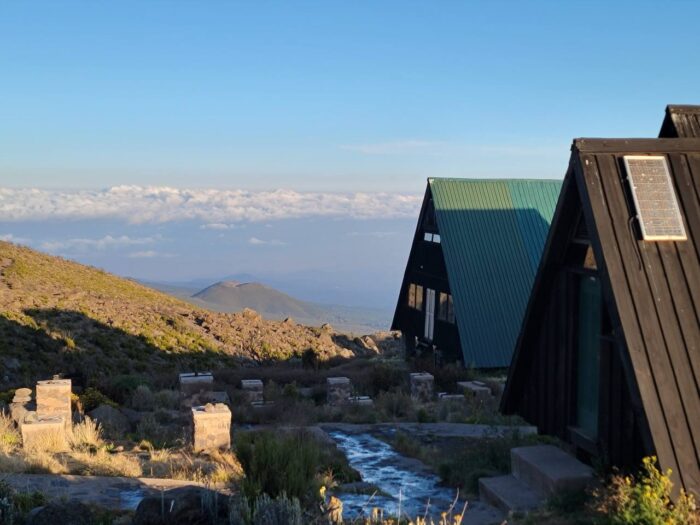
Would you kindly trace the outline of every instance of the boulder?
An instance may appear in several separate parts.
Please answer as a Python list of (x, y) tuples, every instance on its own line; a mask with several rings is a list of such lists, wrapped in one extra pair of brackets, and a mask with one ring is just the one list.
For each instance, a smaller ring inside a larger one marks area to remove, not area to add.
[(133, 518), (133, 525), (209, 525), (217, 519), (223, 519), (228, 517), (228, 497), (213, 491), (197, 487), (182, 487), (165, 491), (162, 495), (147, 496), (139, 503)]
[(82, 503), (74, 501), (55, 501), (41, 507), (38, 507), (30, 511), (26, 524), (31, 525), (91, 525), (99, 521), (94, 511), (88, 506)]
[(131, 425), (136, 426), (146, 414), (145, 412), (141, 412), (125, 407), (123, 407), (118, 411), (125, 416)]
[(101, 425), (106, 435), (111, 436), (119, 435), (124, 433), (130, 431), (131, 426), (129, 418), (117, 409), (107, 404), (101, 404), (87, 414), (89, 417)]

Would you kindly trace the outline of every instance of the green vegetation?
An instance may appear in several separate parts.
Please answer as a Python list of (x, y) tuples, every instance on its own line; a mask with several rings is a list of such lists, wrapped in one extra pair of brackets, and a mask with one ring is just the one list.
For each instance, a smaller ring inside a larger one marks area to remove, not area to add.
[(672, 486), (670, 470), (664, 473), (658, 470), (655, 457), (648, 457), (643, 460), (643, 467), (637, 476), (628, 476), (614, 475), (607, 486), (597, 493), (597, 510), (607, 517), (601, 521), (608, 525), (700, 525), (700, 517), (693, 496), (681, 491), (674, 504), (671, 500)]
[(243, 493), (251, 500), (263, 494), (275, 497), (285, 494), (303, 501), (315, 500), (322, 481), (328, 484), (353, 482), (360, 480), (359, 474), (351, 468), (343, 454), (335, 446), (323, 444), (306, 432), (276, 433), (262, 431), (260, 432), (241, 432), (236, 435), (235, 444), (236, 452), (246, 476), (242, 484)]

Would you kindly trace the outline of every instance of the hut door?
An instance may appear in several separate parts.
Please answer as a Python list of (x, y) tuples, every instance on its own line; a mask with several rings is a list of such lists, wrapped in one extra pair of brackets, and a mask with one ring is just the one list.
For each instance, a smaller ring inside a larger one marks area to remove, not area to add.
[(425, 321), (425, 331), (424, 335), (425, 339), (432, 341), (434, 333), (435, 304), (435, 290), (427, 288), (426, 291), (426, 298)]
[(577, 396), (577, 412), (576, 423), (579, 430), (589, 438), (595, 440), (598, 433), (599, 377), (600, 373), (600, 345), (602, 310), (602, 303), (600, 282), (598, 278), (591, 276), (581, 276), (579, 283), (578, 322), (576, 372)]

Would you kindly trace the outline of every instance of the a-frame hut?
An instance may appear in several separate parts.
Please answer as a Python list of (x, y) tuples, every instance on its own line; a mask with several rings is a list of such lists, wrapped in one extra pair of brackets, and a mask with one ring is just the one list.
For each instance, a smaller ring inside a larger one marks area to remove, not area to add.
[(415, 352), (432, 354), (438, 364), (458, 361), (477, 368), (508, 367), (561, 186), (561, 181), (543, 180), (486, 180), (430, 178), (428, 182), (391, 328), (403, 332), (409, 356)]
[(700, 484), (700, 139), (580, 139), (573, 142), (571, 159), (516, 348), (501, 406), (502, 412), (520, 414), (544, 433), (557, 436), (572, 446), (579, 456), (605, 464), (636, 469), (642, 456), (656, 455), (662, 469), (672, 468), (675, 485), (699, 495)]
[(666, 113), (659, 135), (660, 138), (689, 138), (696, 137), (700, 138), (700, 106), (696, 105), (669, 105), (666, 109)]

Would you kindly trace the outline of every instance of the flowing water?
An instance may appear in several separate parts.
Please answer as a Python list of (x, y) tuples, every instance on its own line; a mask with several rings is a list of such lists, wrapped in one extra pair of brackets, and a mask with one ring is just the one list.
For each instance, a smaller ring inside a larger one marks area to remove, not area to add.
[[(383, 509), (385, 516), (402, 514), (413, 518), (424, 515), (429, 504), (428, 515), (436, 516), (450, 508), (456, 496), (456, 490), (439, 486), (439, 478), (418, 461), (409, 459), (397, 453), (391, 446), (367, 433), (357, 434), (349, 434), (338, 431), (330, 431), (329, 434), (345, 454), (351, 466), (361, 474), (363, 481), (376, 487), (380, 491), (370, 500), (370, 495), (343, 493), (335, 494), (343, 501), (344, 515), (351, 518), (363, 513), (368, 515), (374, 506)], [(455, 505), (454, 513), (460, 512), (465, 502), (461, 501)]]

